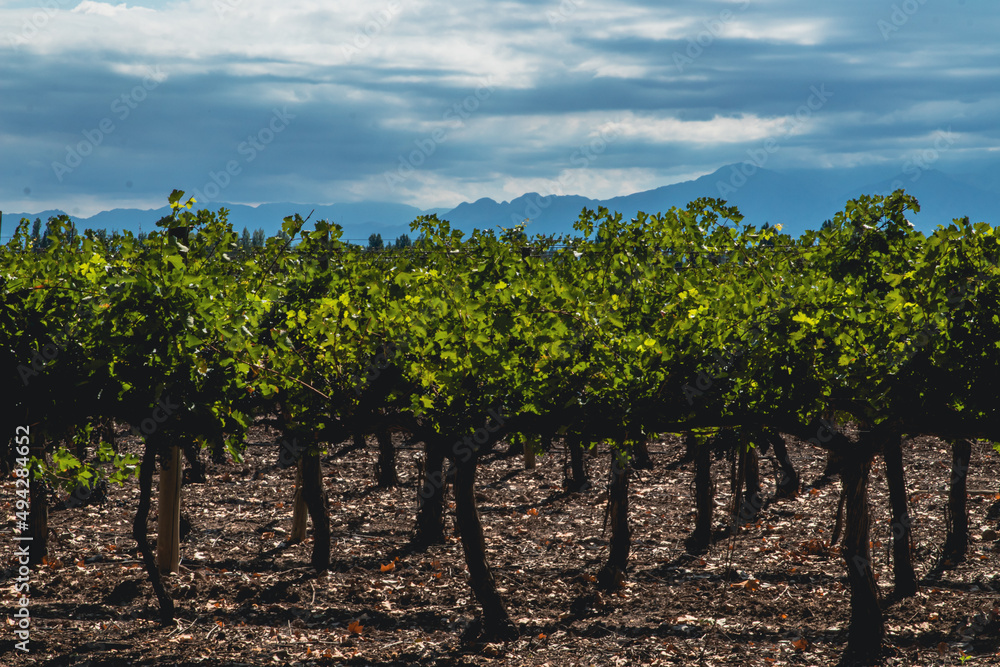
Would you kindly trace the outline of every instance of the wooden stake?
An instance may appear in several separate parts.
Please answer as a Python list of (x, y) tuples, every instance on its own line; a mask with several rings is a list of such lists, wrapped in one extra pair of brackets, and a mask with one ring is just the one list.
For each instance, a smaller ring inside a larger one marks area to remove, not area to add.
[(536, 462), (535, 461), (535, 446), (536, 440), (531, 438), (525, 438), (523, 447), (524, 463), (524, 468), (527, 470), (535, 469)]
[(289, 540), (290, 543), (298, 543), (305, 540), (307, 531), (307, 521), (308, 513), (307, 508), (302, 491), (302, 471), (303, 461), (300, 457), (297, 467), (295, 489), (295, 494), (293, 504), (293, 514), (291, 534)]
[(157, 565), (161, 574), (174, 573), (179, 572), (180, 510), (182, 473), (181, 448), (175, 445), (169, 447), (161, 468), (159, 485), (158, 510)]

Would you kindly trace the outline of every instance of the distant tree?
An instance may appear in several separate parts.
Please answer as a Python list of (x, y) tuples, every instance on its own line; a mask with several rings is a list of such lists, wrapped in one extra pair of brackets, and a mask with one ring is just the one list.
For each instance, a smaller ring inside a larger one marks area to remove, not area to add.
[(53, 223), (56, 219), (54, 217), (50, 217), (46, 224), (45, 231), (40, 240), (39, 247), (43, 249), (46, 249), (52, 245), (55, 234), (55, 229)]
[(252, 248), (252, 238), (247, 228), (244, 227), (240, 238), (239, 245), (240, 250), (245, 253), (249, 253)]
[(145, 243), (145, 242), (148, 237), (147, 233), (144, 232), (140, 230), (137, 235), (136, 239), (140, 244)]
[(276, 234), (276, 238), (282, 243), (287, 243), (291, 237), (282, 229)]
[(264, 231), (262, 228), (258, 228), (258, 229), (254, 231), (252, 236), (251, 243), (252, 247), (256, 249), (263, 249), (265, 245), (266, 236)]
[(115, 230), (112, 232), (108, 242), (108, 247), (110, 251), (115, 253), (120, 252), (124, 237), (119, 231)]
[(413, 246), (412, 245), (412, 242), (407, 234), (402, 234), (395, 240), (394, 245), (394, 249), (399, 250)]
[[(44, 249), (50, 247), (56, 238), (66, 243), (70, 243), (74, 242), (77, 236), (77, 231), (74, 224), (68, 216), (62, 215), (60, 216), (51, 216), (46, 223), (45, 232), (39, 242), (39, 247)], [(68, 225), (61, 233), (59, 230), (59, 224)]]
[(378, 251), (383, 249), (384, 243), (381, 234), (371, 234), (368, 241), (368, 245), (367, 249), (371, 251)]
[(41, 239), (40, 232), (41, 222), (40, 218), (36, 218), (32, 226), (31, 239), (32, 237), (33, 247), (38, 248), (40, 245)]

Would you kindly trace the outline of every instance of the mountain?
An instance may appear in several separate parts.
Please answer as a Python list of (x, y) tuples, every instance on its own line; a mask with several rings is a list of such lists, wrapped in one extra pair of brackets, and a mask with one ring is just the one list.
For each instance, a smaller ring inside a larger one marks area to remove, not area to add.
[[(583, 208), (595, 210), (602, 206), (629, 218), (641, 211), (648, 213), (664, 212), (675, 206), (683, 208), (692, 200), (702, 197), (719, 197), (735, 204), (748, 219), (760, 224), (766, 222), (796, 225), (805, 219), (811, 223), (802, 227), (822, 224), (823, 217), (815, 220), (815, 201), (820, 198), (819, 189), (795, 176), (788, 176), (758, 168), (749, 178), (739, 173), (739, 165), (731, 165), (695, 180), (666, 186), (643, 192), (601, 200), (574, 195), (545, 197), (536, 193), (530, 193), (509, 201), (497, 202), (487, 197), (472, 203), (464, 203), (447, 213), (447, 219), (459, 229), (507, 227), (527, 219), (526, 230), (529, 234), (576, 234), (572, 226)], [(788, 192), (794, 192), (797, 196), (789, 197)]]
[(444, 217), (451, 222), (452, 227), (466, 231), (474, 229), (494, 229), (498, 227), (508, 228), (521, 223), (527, 219), (526, 230), (529, 235), (568, 234), (574, 233), (572, 225), (578, 218), (583, 208), (597, 209), (602, 202), (577, 195), (553, 196), (546, 197), (536, 193), (528, 193), (515, 199), (499, 203), (489, 198), (484, 198), (472, 203), (463, 203), (446, 213)]
[(600, 206), (622, 213), (623, 217), (633, 217), (640, 211), (648, 213), (664, 212), (673, 207), (684, 208), (691, 201), (700, 197), (720, 198), (738, 207), (746, 222), (760, 226), (766, 222), (783, 225), (783, 230), (795, 236), (815, 228), (844, 208), (846, 202), (863, 194), (888, 194), (901, 187), (918, 198), (921, 206), (920, 213), (908, 217), (920, 231), (931, 232), (939, 224), (949, 224), (953, 218), (968, 215), (972, 220), (1000, 224), (1000, 188), (989, 190), (979, 187), (974, 179), (948, 175), (933, 169), (879, 177), (878, 169), (814, 169), (785, 173), (764, 169), (752, 169), (744, 164), (728, 165), (695, 180), (604, 200), (590, 199), (578, 196), (541, 196), (534, 192), (501, 204), (488, 198), (460, 205), (446, 215), (453, 226), (462, 229), (509, 226), (527, 218), (526, 230), (531, 234), (574, 234), (572, 225), (583, 207), (595, 210)]
[[(1000, 164), (985, 165), (972, 172), (948, 174), (938, 170), (909, 168), (895, 174), (881, 167), (819, 168), (782, 172), (740, 164), (727, 165), (701, 178), (628, 195), (601, 200), (575, 195), (548, 195), (528, 193), (509, 201), (498, 202), (488, 198), (459, 204), (456, 208), (423, 210), (402, 203), (368, 202), (321, 205), (288, 203), (272, 203), (255, 206), (217, 203), (206, 206), (212, 210), (229, 209), (229, 219), (236, 230), (262, 228), (269, 237), (280, 230), (283, 218), (297, 213), (304, 218), (312, 212), (311, 221), (325, 219), (343, 225), (344, 239), (365, 245), (370, 235), (378, 232), (387, 243), (402, 234), (411, 234), (409, 224), (418, 216), (434, 214), (451, 222), (452, 228), (462, 230), (507, 228), (526, 220), (526, 231), (532, 235), (576, 235), (573, 225), (583, 208), (595, 210), (602, 206), (629, 218), (641, 211), (648, 213), (664, 212), (675, 206), (682, 208), (697, 197), (718, 197), (739, 208), (747, 224), (781, 224), (786, 232), (795, 235), (814, 229), (843, 208), (846, 202), (863, 194), (887, 194), (901, 187), (918, 198), (922, 211), (908, 218), (924, 233), (957, 217), (968, 216), (973, 220), (1000, 225)], [(169, 207), (148, 210), (116, 209), (85, 218), (72, 216), (80, 229), (151, 231), (159, 219), (169, 213)], [(46, 211), (34, 214), (7, 214), (7, 235), (21, 217), (48, 219), (62, 211)]]
[(908, 193), (916, 197), (920, 204), (920, 212), (907, 217), (919, 229), (926, 232), (932, 231), (939, 224), (947, 225), (955, 218), (968, 216), (972, 222), (984, 221), (994, 225), (1000, 224), (1000, 209), (996, 190), (989, 191), (961, 177), (954, 177), (933, 169), (922, 172), (903, 174), (872, 184), (863, 190), (870, 194), (886, 194), (901, 187)]

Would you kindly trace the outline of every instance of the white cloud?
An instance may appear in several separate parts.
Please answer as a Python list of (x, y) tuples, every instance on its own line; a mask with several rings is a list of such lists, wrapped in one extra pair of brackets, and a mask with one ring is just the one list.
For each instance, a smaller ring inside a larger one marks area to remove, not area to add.
[(760, 21), (743, 20), (732, 23), (725, 36), (752, 40), (781, 42), (807, 46), (811, 46), (823, 43), (829, 39), (831, 28), (831, 21), (824, 19), (775, 20), (771, 19)]
[(88, 0), (84, 0), (71, 10), (73, 13), (111, 17), (119, 16), (130, 12), (151, 15), (156, 13), (154, 10), (142, 7), (135, 7), (129, 8), (126, 3), (121, 3), (116, 5)]
[(754, 141), (781, 134), (795, 120), (791, 115), (774, 118), (762, 118), (753, 114), (742, 114), (737, 117), (714, 116), (711, 120), (699, 121), (684, 121), (669, 117), (658, 117), (627, 112), (611, 124), (612, 131), (619, 132), (624, 138), (639, 139), (660, 143), (692, 143), (702, 145), (733, 144)]

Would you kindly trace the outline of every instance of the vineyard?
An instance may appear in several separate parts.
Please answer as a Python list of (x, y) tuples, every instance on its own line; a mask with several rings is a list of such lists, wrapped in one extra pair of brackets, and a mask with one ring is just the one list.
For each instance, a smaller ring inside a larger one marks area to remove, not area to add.
[(415, 220), (411, 247), (377, 251), (345, 243), (336, 224), (293, 216), (260, 248), (242, 247), (224, 211), (200, 210), (175, 190), (169, 216), (148, 236), (79, 234), (66, 219), (53, 221), (44, 248), (34, 244), (25, 220), (0, 255), (0, 365), (10, 392), (4, 411), (5, 605), (9, 610), (3, 664), (803, 664), (1000, 664), (1000, 455), (1000, 235), (989, 225), (958, 219), (925, 236), (905, 220), (918, 203), (903, 192), (855, 199), (819, 230), (794, 239), (775, 227), (745, 225), (738, 210), (714, 199), (627, 221), (605, 210), (582, 212), (572, 238), (528, 237), (523, 226), (465, 235), (433, 216)]

